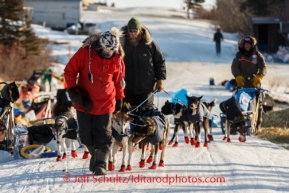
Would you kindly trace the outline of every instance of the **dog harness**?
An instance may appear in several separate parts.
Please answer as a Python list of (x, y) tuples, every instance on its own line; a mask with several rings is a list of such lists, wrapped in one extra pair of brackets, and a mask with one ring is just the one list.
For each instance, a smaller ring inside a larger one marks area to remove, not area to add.
[(149, 112), (149, 117), (153, 119), (155, 121), (156, 125), (156, 131), (154, 136), (145, 138), (145, 139), (140, 142), (142, 143), (148, 143), (155, 144), (161, 142), (163, 139), (163, 135), (166, 128), (166, 121), (164, 116), (160, 111), (156, 110), (153, 110)]
[(71, 139), (75, 139), (77, 138), (77, 134), (76, 130), (78, 129), (78, 123), (76, 119), (74, 119), (73, 114), (69, 111), (67, 111), (56, 117), (55, 123), (53, 127), (55, 130), (57, 135), (61, 134), (62, 131), (65, 130), (65, 137)]
[(186, 120), (191, 121), (189, 122), (195, 123), (201, 121), (203, 121), (204, 116), (205, 117), (210, 119), (211, 118), (211, 114), (210, 112), (205, 105), (201, 102), (199, 105), (198, 110), (198, 112), (194, 115), (189, 114), (189, 111), (186, 111)]
[(253, 65), (257, 64), (257, 56), (256, 52), (255, 52), (252, 57), (252, 60), (250, 60), (246, 58), (243, 56), (239, 59), (240, 62), (244, 61), (250, 63), (255, 64)]

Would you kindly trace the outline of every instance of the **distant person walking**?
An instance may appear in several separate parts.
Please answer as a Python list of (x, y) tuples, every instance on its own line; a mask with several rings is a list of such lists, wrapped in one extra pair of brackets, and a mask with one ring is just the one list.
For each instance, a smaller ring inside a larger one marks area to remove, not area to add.
[(221, 53), (221, 40), (223, 40), (223, 36), (221, 32), (220, 33), (220, 28), (218, 28), (216, 33), (214, 35), (214, 40), (216, 43), (216, 53), (219, 54)]

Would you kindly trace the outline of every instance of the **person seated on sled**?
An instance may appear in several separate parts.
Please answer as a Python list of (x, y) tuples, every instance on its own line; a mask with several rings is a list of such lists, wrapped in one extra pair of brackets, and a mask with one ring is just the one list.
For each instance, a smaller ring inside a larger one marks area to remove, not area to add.
[(254, 37), (250, 36), (245, 36), (244, 38), (240, 39), (239, 44), (238, 46), (239, 50), (236, 54), (235, 58), (233, 60), (231, 67), (231, 71), (236, 81), (237, 87), (251, 88), (254, 87), (260, 88), (261, 86), (261, 82), (267, 71), (266, 63), (262, 54), (258, 51), (257, 46), (257, 41)]
[[(261, 82), (267, 71), (266, 63), (262, 54), (258, 51), (257, 46), (257, 41), (254, 37), (250, 36), (246, 36), (240, 40), (238, 46), (239, 50), (236, 54), (235, 58), (233, 60), (231, 67), (231, 71), (235, 79), (237, 87), (250, 88), (261, 88)], [(262, 108), (260, 108), (258, 121), (257, 125), (260, 126), (262, 121)], [(256, 99), (260, 98), (259, 97), (260, 92), (256, 92)], [(263, 101), (256, 101), (261, 104)]]

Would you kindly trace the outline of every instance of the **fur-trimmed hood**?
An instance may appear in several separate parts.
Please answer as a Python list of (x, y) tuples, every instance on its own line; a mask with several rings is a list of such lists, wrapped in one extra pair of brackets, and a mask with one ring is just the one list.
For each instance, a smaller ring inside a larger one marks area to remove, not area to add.
[[(240, 58), (242, 55), (246, 55), (245, 56), (250, 58), (252, 55), (258, 51), (257, 45), (257, 41), (254, 37), (250, 36), (246, 36), (242, 38), (241, 38), (238, 45), (239, 52), (236, 53), (236, 56)], [(250, 51), (246, 51), (244, 47), (244, 44), (245, 38), (249, 38), (250, 39), (252, 43), (251, 42), (251, 47)]]
[[(141, 25), (141, 29), (142, 33), (141, 31), (142, 34), (141, 39), (143, 39), (144, 40), (146, 45), (147, 45), (151, 44), (153, 40), (151, 35), (149, 31), (145, 26)], [(123, 46), (124, 46), (125, 42), (127, 41), (128, 33), (128, 29), (127, 25), (124, 26), (120, 29), (124, 32), (124, 36), (120, 38), (120, 41)]]
[(246, 36), (242, 38), (241, 38), (239, 42), (238, 47), (243, 48), (244, 43), (244, 39), (246, 38), (250, 38), (252, 42), (252, 48), (255, 48), (257, 44), (257, 40), (252, 36)]
[[(82, 46), (83, 48), (87, 46), (89, 46), (94, 42), (97, 40), (99, 40), (102, 34), (102, 32), (99, 33), (91, 35), (85, 39), (82, 43), (83, 43)], [(120, 42), (118, 49), (116, 50), (116, 54), (117, 54), (122, 58), (124, 58), (125, 54), (122, 46)]]

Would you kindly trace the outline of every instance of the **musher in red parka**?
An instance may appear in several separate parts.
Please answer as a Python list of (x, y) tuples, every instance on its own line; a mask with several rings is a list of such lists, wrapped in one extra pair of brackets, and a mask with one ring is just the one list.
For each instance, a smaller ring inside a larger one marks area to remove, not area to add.
[(64, 75), (68, 88), (67, 90), (77, 112), (77, 118), (79, 126), (79, 136), (82, 143), (88, 147), (91, 157), (89, 169), (96, 175), (106, 175), (106, 162), (111, 144), (113, 139), (112, 134), (111, 121), (113, 112), (121, 110), (122, 104), (122, 100), (124, 97), (124, 76), (125, 68), (123, 60), (124, 52), (119, 42), (119, 39), (122, 35), (122, 31), (114, 27), (109, 31), (90, 36), (83, 42), (83, 46), (75, 53), (66, 66), (64, 70)]

